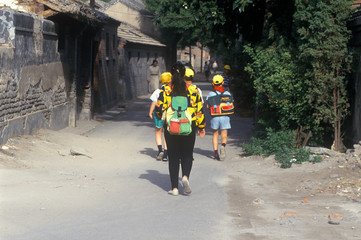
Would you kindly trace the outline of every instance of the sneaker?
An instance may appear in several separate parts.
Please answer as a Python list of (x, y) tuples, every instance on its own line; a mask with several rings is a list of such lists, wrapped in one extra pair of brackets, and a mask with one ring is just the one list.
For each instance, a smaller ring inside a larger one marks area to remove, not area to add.
[(219, 155), (216, 155), (214, 156), (215, 160), (221, 161), (220, 160), (220, 159)]
[(183, 187), (184, 189), (184, 193), (187, 194), (191, 194), (192, 190), (191, 192), (191, 188), (188, 180), (186, 177), (183, 177), (182, 180)]
[(164, 157), (163, 156), (162, 161), (168, 161), (168, 157)]
[(220, 151), (220, 158), (221, 160), (225, 160), (226, 156), (226, 154), (225, 147), (223, 146), (221, 146)]
[(160, 161), (161, 159), (162, 161), (163, 153), (164, 152), (158, 152), (158, 154), (156, 158), (156, 159)]
[(168, 191), (168, 194), (175, 196), (178, 196), (179, 194), (179, 193), (178, 189), (175, 189)]

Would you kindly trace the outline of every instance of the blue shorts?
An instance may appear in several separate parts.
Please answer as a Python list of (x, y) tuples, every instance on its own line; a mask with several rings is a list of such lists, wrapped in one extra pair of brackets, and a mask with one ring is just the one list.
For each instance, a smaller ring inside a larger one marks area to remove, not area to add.
[(153, 118), (155, 125), (156, 128), (161, 129), (163, 127), (164, 123), (164, 121), (158, 118), (158, 117), (154, 111), (153, 114)]
[(219, 116), (215, 117), (212, 117), (211, 120), (211, 128), (214, 130), (222, 130), (231, 129), (230, 121), (230, 117), (228, 116)]

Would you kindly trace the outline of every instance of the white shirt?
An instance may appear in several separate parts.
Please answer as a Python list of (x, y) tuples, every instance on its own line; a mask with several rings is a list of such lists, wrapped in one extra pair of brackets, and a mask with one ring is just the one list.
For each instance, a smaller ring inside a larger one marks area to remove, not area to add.
[(150, 97), (150, 98), (152, 101), (153, 102), (157, 102), (158, 98), (159, 98), (160, 90), (161, 89), (156, 89), (152, 94)]

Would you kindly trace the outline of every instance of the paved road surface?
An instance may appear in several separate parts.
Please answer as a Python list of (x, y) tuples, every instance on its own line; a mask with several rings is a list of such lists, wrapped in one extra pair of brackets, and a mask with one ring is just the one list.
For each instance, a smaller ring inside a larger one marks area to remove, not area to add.
[[(112, 240), (119, 239), (123, 240), (198, 239), (211, 240), (232, 239), (237, 231), (231, 215), (228, 200), (229, 182), (227, 162), (215, 161), (212, 157), (211, 132), (208, 127), (205, 139), (197, 138), (194, 153), (195, 159), (190, 179), (192, 190), (191, 196), (183, 195), (181, 184), (179, 197), (166, 194), (170, 187), (168, 171), (168, 164), (155, 160), (156, 150), (152, 120), (146, 118), (150, 102), (146, 98), (135, 101), (124, 111), (118, 108), (98, 116), (98, 123), (89, 128), (80, 126), (76, 129), (68, 128), (57, 132), (41, 131), (37, 136), (17, 139), (13, 144), (25, 144), (24, 149), (18, 149), (18, 162), (25, 165), (0, 169), (1, 177), (1, 216), (0, 223), (1, 229), (0, 240)], [(229, 161), (239, 158), (239, 141), (249, 136), (251, 129), (250, 120), (232, 117), (232, 127), (227, 152)], [(81, 147), (91, 158), (84, 156), (70, 156), (61, 153), (74, 146)], [(205, 97), (210, 89), (209, 83), (198, 83)], [(30, 140), (30, 145), (26, 145), (26, 138)]]

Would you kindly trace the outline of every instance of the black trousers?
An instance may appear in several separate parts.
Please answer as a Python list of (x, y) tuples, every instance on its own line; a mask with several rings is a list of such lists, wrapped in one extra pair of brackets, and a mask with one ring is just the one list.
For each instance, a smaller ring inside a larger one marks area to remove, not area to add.
[(167, 130), (164, 131), (165, 135), (165, 139), (167, 144), (169, 161), (169, 171), (172, 189), (174, 188), (178, 188), (179, 166), (181, 163), (182, 176), (186, 176), (189, 178), (192, 167), (193, 161), (193, 150), (195, 142), (196, 127), (192, 126), (192, 133), (186, 136), (174, 135), (169, 134)]

